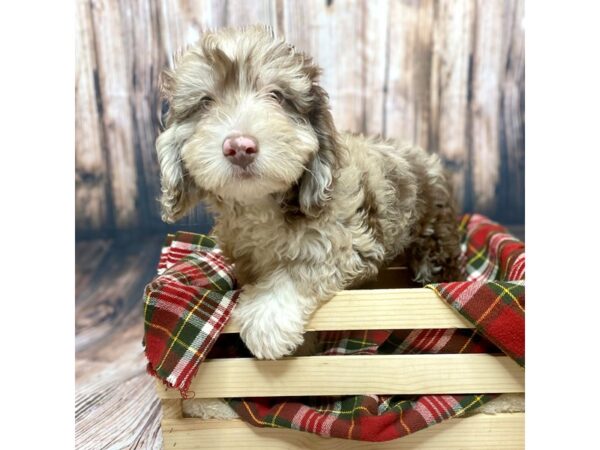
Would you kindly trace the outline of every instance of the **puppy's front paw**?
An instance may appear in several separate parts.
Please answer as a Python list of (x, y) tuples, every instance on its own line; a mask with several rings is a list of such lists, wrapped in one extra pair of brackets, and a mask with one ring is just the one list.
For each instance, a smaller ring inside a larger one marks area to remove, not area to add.
[(240, 335), (246, 346), (254, 356), (260, 359), (277, 359), (290, 354), (304, 342), (304, 317), (298, 299), (284, 299), (281, 292), (277, 290), (273, 292), (257, 292), (251, 288), (247, 292), (243, 292), (233, 313), (234, 319), (240, 324)]
[(291, 354), (304, 342), (302, 326), (298, 327), (291, 323), (271, 322), (267, 324), (263, 323), (261, 318), (256, 321), (250, 321), (241, 330), (240, 335), (245, 344), (252, 354), (259, 359), (277, 359)]

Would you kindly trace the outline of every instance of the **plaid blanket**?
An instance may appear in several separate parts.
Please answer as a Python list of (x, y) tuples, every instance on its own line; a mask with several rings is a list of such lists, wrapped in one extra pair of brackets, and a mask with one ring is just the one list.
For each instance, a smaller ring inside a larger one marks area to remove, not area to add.
[(467, 282), (451, 282), (428, 286), (436, 291), (439, 296), (448, 302), (451, 307), (476, 326), (476, 331), (490, 340), (524, 368), (525, 348), (525, 245), (512, 236), (500, 225), (481, 215), (465, 216), (461, 219), (460, 228), (463, 236), (461, 240), (461, 261), (466, 273)]
[(205, 359), (207, 352), (211, 349), (231, 314), (239, 293), (234, 287), (233, 269), (225, 261), (214, 240), (202, 235), (180, 232), (175, 235), (169, 235), (163, 247), (158, 267), (158, 276), (145, 288), (144, 305), (145, 333), (143, 342), (148, 362), (147, 371), (162, 380), (167, 386), (178, 388), (184, 397), (201, 361)]
[[(319, 332), (322, 355), (342, 354), (470, 353), (505, 353), (524, 366), (524, 245), (499, 225), (480, 215), (465, 215), (460, 220), (462, 259), (466, 281), (430, 285), (446, 302), (476, 326), (475, 330), (451, 329), (425, 330), (382, 330)], [(185, 395), (191, 379), (217, 339), (234, 305), (237, 295), (231, 269), (225, 265), (222, 256), (212, 240), (204, 236), (184, 233), (168, 237), (159, 262), (159, 275), (145, 290), (145, 343), (148, 360), (148, 371)], [(283, 427), (311, 432), (324, 436), (371, 441), (385, 441), (404, 436), (449, 418), (469, 412), (491, 399), (495, 395), (424, 395), (412, 397), (384, 395), (325, 397), (227, 399), (243, 420), (260, 427)], [(242, 352), (234, 335), (223, 335), (208, 357), (233, 356)]]

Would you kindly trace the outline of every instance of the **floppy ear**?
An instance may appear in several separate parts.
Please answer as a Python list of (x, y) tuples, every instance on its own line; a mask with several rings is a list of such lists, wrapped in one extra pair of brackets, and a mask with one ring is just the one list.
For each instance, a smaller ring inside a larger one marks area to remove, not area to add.
[(163, 221), (170, 223), (174, 222), (184, 215), (200, 198), (199, 190), (195, 185), (185, 170), (181, 161), (180, 150), (184, 143), (191, 135), (191, 127), (174, 123), (157, 137), (156, 147), (161, 174), (161, 217)]
[(338, 136), (329, 107), (327, 94), (320, 86), (313, 84), (312, 91), (313, 102), (309, 115), (309, 120), (317, 135), (319, 148), (313, 158), (307, 165), (306, 170), (300, 180), (298, 198), (300, 209), (304, 214), (315, 217), (319, 216), (330, 197), (329, 193), (335, 180), (336, 171), (340, 164), (342, 149), (338, 141)]
[[(193, 124), (179, 123), (172, 108), (164, 112), (164, 121), (166, 128), (158, 137), (156, 141), (156, 147), (161, 176), (161, 217), (163, 221), (170, 223), (174, 222), (183, 216), (200, 198), (200, 192), (183, 167), (181, 156), (181, 148), (192, 135), (194, 128)], [(176, 85), (174, 70), (164, 69), (160, 75), (159, 81), (161, 96), (165, 105), (173, 106), (173, 96)], [(161, 126), (163, 121), (161, 116)]]

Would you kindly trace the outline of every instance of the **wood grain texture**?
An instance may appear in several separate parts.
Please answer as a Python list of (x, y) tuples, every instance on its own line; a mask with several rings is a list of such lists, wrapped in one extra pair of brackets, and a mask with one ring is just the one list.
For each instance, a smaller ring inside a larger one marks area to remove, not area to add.
[(524, 0), (517, 0), (511, 12), (513, 17), (507, 14), (507, 19), (505, 23), (505, 35), (510, 37), (507, 50), (506, 61), (506, 70), (503, 78), (501, 109), (500, 164), (501, 179), (512, 179), (511, 183), (504, 184), (502, 188), (498, 189), (497, 207), (506, 210), (506, 222), (515, 224), (519, 220), (518, 213), (512, 206), (515, 199), (524, 198), (525, 189), (523, 176), (510, 177), (514, 174), (524, 174), (525, 168), (524, 148), (525, 144), (525, 82), (525, 42), (523, 25), (524, 11)]
[[(259, 396), (349, 395), (356, 394), (366, 395), (374, 393), (391, 394), (434, 394), (449, 393), (460, 394), (489, 392), (500, 393), (524, 393), (524, 370), (509, 358), (482, 354), (448, 354), (444, 355), (360, 355), (291, 357), (273, 361), (248, 358), (217, 359), (204, 361), (190, 386), (196, 398), (209, 398)], [(165, 388), (157, 380), (157, 389), (161, 398), (181, 398), (178, 391)]]
[(322, 84), (329, 93), (337, 128), (410, 140), (442, 157), (451, 173), (456, 199), (463, 210), (483, 212), (504, 223), (522, 224), (524, 220), (524, 63), (523, 0), (375, 0), (371, 1), (279, 0), (199, 0), (151, 1), (78, 0), (76, 87), (77, 91), (76, 156), (76, 181), (77, 226), (78, 232), (100, 230), (172, 230), (185, 227), (207, 232), (211, 220), (200, 206), (171, 228), (161, 223), (158, 210), (159, 172), (153, 143), (160, 129), (159, 119), (163, 107), (158, 98), (158, 74), (164, 67), (173, 65), (173, 54), (198, 40), (204, 30), (227, 26), (241, 26), (256, 23), (268, 24), (300, 49), (312, 55), (323, 68)]
[(134, 126), (132, 118), (131, 92), (133, 73), (133, 68), (131, 63), (133, 50), (127, 31), (131, 17), (123, 10), (127, 4), (112, 0), (93, 0), (91, 11), (98, 71), (97, 95), (100, 108), (100, 116), (104, 138), (104, 152), (106, 152), (112, 203), (112, 214), (116, 228), (136, 227), (140, 222), (136, 202), (138, 197), (136, 161), (134, 149), (135, 145)]
[[(406, 329), (461, 328), (474, 328), (471, 324), (454, 311), (430, 289), (424, 288), (406, 289), (351, 290), (340, 292), (328, 302), (322, 305), (314, 314), (305, 328), (310, 331), (319, 330)], [(222, 332), (226, 333), (239, 332), (239, 325), (230, 322)]]
[(319, 450), (515, 450), (525, 448), (525, 416), (522, 412), (514, 414), (477, 415), (466, 418), (451, 419), (403, 438), (386, 442), (372, 443), (333, 438), (327, 439), (309, 433), (286, 429), (256, 428), (238, 420), (225, 421), (193, 419), (164, 419), (163, 424), (165, 449), (192, 450), (208, 449), (213, 450), (251, 449), (260, 450), (304, 450), (308, 449)]
[(471, 120), (471, 138), (472, 178), (473, 188), (477, 195), (474, 200), (474, 207), (479, 211), (487, 213), (492, 209), (499, 176), (499, 142), (500, 102), (501, 86), (504, 66), (503, 47), (502, 31), (505, 7), (512, 2), (500, 2), (477, 0), (475, 10), (476, 18), (475, 22), (472, 75), (472, 98), (470, 106)]
[(385, 117), (386, 79), (388, 68), (388, 36), (389, 2), (381, 0), (360, 3), (363, 9), (364, 23), (361, 52), (363, 59), (362, 91), (361, 132), (370, 135), (382, 135)]
[[(78, 278), (88, 278), (89, 282), (80, 284), (77, 292), (76, 351), (83, 351), (90, 347), (99, 348), (110, 345), (114, 340), (114, 333), (122, 329), (126, 329), (135, 323), (141, 323), (141, 298), (145, 284), (155, 275), (152, 264), (156, 264), (163, 237), (154, 236), (135, 241), (116, 240), (87, 276), (82, 267)], [(116, 254), (120, 260), (115, 262)], [(98, 289), (98, 284), (104, 288)], [(142, 247), (141, 242), (147, 243)]]
[(465, 200), (466, 182), (466, 170), (469, 165), (468, 152), (468, 135), (469, 73), (470, 65), (474, 6), (471, 0), (443, 0), (435, 3), (433, 34), (433, 49), (431, 67), (431, 104), (429, 145), (438, 151), (452, 177), (455, 196), (463, 206)]
[(75, 176), (76, 212), (76, 225), (78, 229), (97, 229), (109, 226), (110, 222), (109, 213), (112, 207), (112, 203), (108, 196), (107, 183), (108, 183), (107, 168), (102, 141), (103, 137), (98, 108), (97, 84), (98, 78), (93, 26), (91, 19), (91, 3), (78, 1), (76, 11), (76, 51), (78, 56), (77, 61), (75, 79), (76, 98), (75, 111), (76, 122), (75, 133), (76, 170)]
[(83, 241), (76, 245), (76, 353), (75, 437), (77, 448), (87, 450), (112, 449), (159, 449), (163, 446), (160, 431), (161, 412), (153, 381), (145, 372), (146, 363), (141, 343), (143, 334), (141, 307), (141, 298), (143, 287), (153, 276), (163, 236), (154, 236), (128, 241)]

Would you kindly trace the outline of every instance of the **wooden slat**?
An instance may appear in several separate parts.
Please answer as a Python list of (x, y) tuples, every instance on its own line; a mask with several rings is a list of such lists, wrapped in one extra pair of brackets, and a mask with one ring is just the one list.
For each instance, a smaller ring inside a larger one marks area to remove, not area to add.
[[(203, 363), (191, 384), (190, 390), (194, 392), (196, 398), (210, 398), (252, 396), (318, 395), (383, 394), (402, 394), (479, 393), (486, 392), (507, 393), (524, 392), (524, 370), (507, 357), (497, 357), (485, 354), (450, 354), (446, 355), (365, 355), (293, 357), (276, 361), (241, 358), (208, 360)], [(158, 388), (160, 398), (180, 398), (178, 390), (167, 389), (159, 383)]]
[(161, 30), (160, 37), (164, 55), (168, 61), (168, 66), (173, 67), (173, 56), (186, 46), (195, 43), (200, 37), (204, 30), (218, 28), (226, 25), (227, 3), (220, 0), (203, 0), (189, 1), (183, 0), (167, 2), (157, 2), (153, 0), (152, 3), (156, 3), (159, 11), (159, 26)]
[(135, 76), (131, 83), (130, 94), (133, 134), (135, 145), (133, 151), (136, 160), (137, 186), (138, 195), (137, 212), (139, 222), (146, 224), (156, 220), (160, 215), (158, 198), (160, 198), (160, 177), (153, 175), (159, 173), (159, 167), (154, 148), (154, 143), (159, 130), (159, 119), (161, 106), (159, 101), (158, 86), (159, 71), (164, 64), (166, 59), (161, 50), (158, 4), (144, 0), (132, 0), (127, 3), (126, 15), (132, 19), (126, 22), (126, 38), (131, 44), (134, 50), (130, 53), (132, 72)]
[(362, 112), (362, 121), (361, 128), (357, 130), (369, 135), (381, 133), (384, 119), (385, 91), (385, 84), (387, 67), (386, 62), (388, 32), (389, 2), (385, 1), (360, 2), (360, 6), (363, 10), (362, 15), (364, 19), (361, 54), (364, 59), (363, 66), (363, 83), (361, 95), (363, 105)]
[(226, 17), (228, 26), (237, 27), (252, 25), (257, 23), (274, 25), (277, 22), (275, 14), (276, 14), (275, 0), (255, 0), (250, 2), (245, 0), (230, 0), (226, 2), (227, 8), (227, 13)]
[(323, 68), (321, 84), (330, 96), (333, 116), (338, 129), (359, 132), (380, 133), (383, 113), (386, 47), (386, 29), (388, 1), (368, 2), (349, 0), (342, 2), (325, 2), (284, 0), (282, 23), (279, 29), (296, 48), (307, 53)]
[(523, 24), (524, 8), (524, 0), (518, 0), (512, 9), (508, 14), (505, 31), (505, 38), (511, 41), (506, 45), (507, 50), (504, 79), (502, 89), (501, 120), (501, 128), (503, 132), (500, 142), (500, 151), (505, 163), (501, 165), (501, 182), (506, 179), (498, 193), (497, 207), (506, 210), (506, 223), (519, 223), (523, 214), (525, 197), (524, 192), (525, 135), (524, 102), (525, 85), (524, 80), (525, 61), (524, 28)]
[(189, 450), (194, 449), (254, 449), (258, 450), (273, 449), (302, 450), (309, 449), (326, 450), (425, 450), (515, 450), (524, 448), (524, 426), (525, 418), (523, 413), (487, 415), (482, 414), (460, 419), (452, 419), (400, 439), (381, 443), (360, 442), (343, 439), (325, 439), (313, 434), (286, 429), (256, 428), (239, 420), (221, 421), (210, 421), (198, 419), (163, 420), (162, 425), (165, 449)]
[[(466, 328), (473, 328), (473, 325), (453, 310), (431, 290), (427, 288), (416, 288), (412, 289), (396, 289), (350, 290), (341, 292), (320, 307), (315, 313), (306, 327), (307, 331), (322, 330), (388, 329)], [(235, 323), (230, 322), (224, 329), (223, 333), (230, 333), (239, 332), (239, 326)]]
[(95, 231), (110, 227), (109, 211), (112, 206), (107, 195), (107, 169), (104, 152), (102, 146), (102, 131), (98, 108), (98, 101), (95, 83), (98, 75), (90, 1), (78, 1), (76, 11), (76, 69), (75, 86), (76, 92), (75, 105), (76, 111), (75, 118), (76, 186), (75, 190), (76, 218), (76, 225), (78, 230)]
[(473, 28), (474, 5), (472, 0), (443, 0), (435, 4), (435, 20), (433, 28), (433, 42), (434, 50), (432, 55), (431, 76), (431, 125), (430, 148), (442, 156), (449, 171), (454, 189), (454, 195), (462, 209), (466, 186), (466, 173), (468, 165), (467, 141), (469, 74)]
[(495, 195), (499, 181), (500, 156), (499, 152), (500, 120), (500, 109), (501, 93), (500, 89), (505, 62), (502, 57), (503, 43), (503, 27), (505, 2), (478, 0), (476, 4), (475, 36), (471, 71), (472, 75), (471, 93), (472, 97), (470, 106), (471, 112), (471, 130), (472, 186), (475, 201), (473, 207), (477, 211), (488, 214), (494, 210)]
[(329, 94), (334, 120), (338, 129), (360, 131), (363, 123), (363, 113), (365, 61), (363, 50), (364, 44), (365, 24), (368, 19), (363, 13), (363, 2), (356, 0), (348, 0), (343, 2), (291, 1), (285, 2), (284, 33), (299, 49), (306, 52), (324, 69), (321, 78), (321, 85)]
[(113, 0), (97, 0), (92, 3), (93, 28), (95, 36), (95, 46), (98, 65), (98, 101), (101, 105), (101, 116), (105, 140), (104, 151), (107, 156), (114, 221), (117, 228), (134, 228), (140, 221), (138, 206), (136, 202), (139, 194), (137, 184), (137, 169), (136, 171), (134, 124), (132, 120), (131, 89), (133, 75), (131, 62), (132, 42), (126, 37), (131, 18), (124, 14), (120, 2)]
[(161, 399), (162, 417), (162, 423), (166, 420), (179, 420), (183, 419), (182, 406), (182, 399)]
[(387, 84), (388, 93), (386, 97), (384, 131), (385, 135), (414, 143), (424, 148), (429, 148), (430, 106), (430, 77), (432, 45), (433, 2), (429, 0), (418, 1), (390, 2), (388, 26), (389, 42)]

